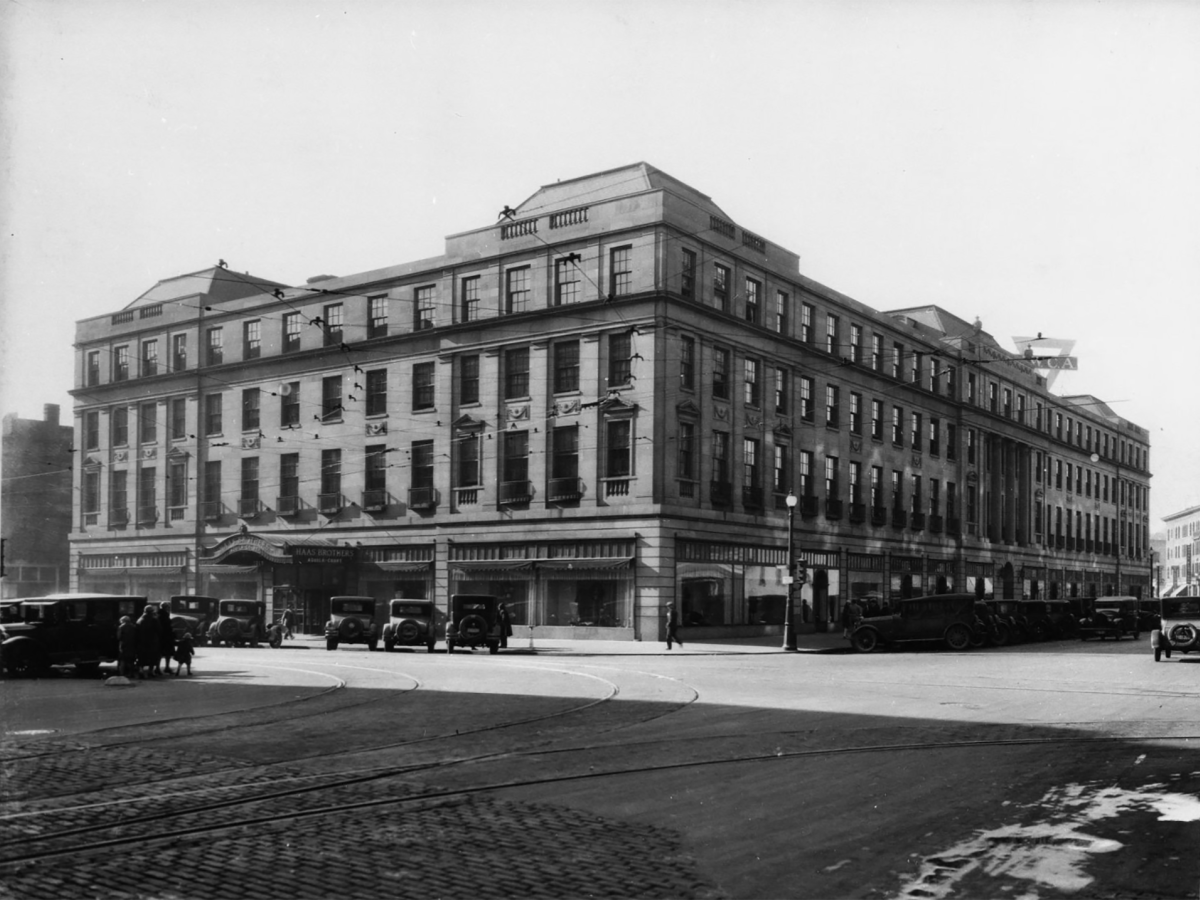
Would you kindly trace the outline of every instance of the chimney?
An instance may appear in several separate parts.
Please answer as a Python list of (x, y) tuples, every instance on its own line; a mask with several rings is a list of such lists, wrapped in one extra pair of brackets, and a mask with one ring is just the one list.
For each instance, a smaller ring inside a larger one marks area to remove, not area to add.
[(44, 422), (53, 426), (58, 426), (60, 422), (60, 406), (57, 404), (44, 404)]

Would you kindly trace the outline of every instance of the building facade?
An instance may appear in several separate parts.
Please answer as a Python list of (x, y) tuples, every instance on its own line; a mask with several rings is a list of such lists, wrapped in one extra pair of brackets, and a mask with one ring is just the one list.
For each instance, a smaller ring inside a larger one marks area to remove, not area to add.
[(684, 622), (715, 635), (780, 631), (786, 597), (788, 493), (795, 492), (794, 546), (810, 577), (795, 599), (795, 622), (824, 629), (850, 596), (896, 597), (950, 589), (1020, 597), (1081, 597), (1147, 590), (1149, 436), (1092, 397), (1053, 397), (1029, 362), (1002, 349), (986, 332), (935, 306), (881, 313), (801, 275), (797, 255), (734, 223), (709, 197), (644, 163), (543, 187), (492, 225), (450, 236), (441, 257), (290, 287), (217, 268), (162, 282), (120, 312), (79, 322), (76, 422), (81, 483), (72, 544), (73, 586), (259, 598), (303, 610), (303, 628), (319, 630), (333, 594), (446, 598), (459, 591), (507, 596), (517, 624), (549, 636), (657, 639), (666, 602), (676, 601)]
[(1200, 596), (1200, 506), (1193, 506), (1162, 518), (1166, 527), (1165, 542), (1160, 569), (1161, 576), (1160, 595), (1165, 597), (1178, 596)]
[(54, 404), (46, 404), (42, 420), (20, 418), (14, 414), (4, 415), (2, 430), (2, 488), (0, 492), (0, 532), (3, 538), (4, 557), (3, 576), (0, 580), (0, 596), (4, 599), (42, 596), (67, 589), (69, 581), (69, 536), (72, 530), (73, 427), (60, 424), (60, 407)]

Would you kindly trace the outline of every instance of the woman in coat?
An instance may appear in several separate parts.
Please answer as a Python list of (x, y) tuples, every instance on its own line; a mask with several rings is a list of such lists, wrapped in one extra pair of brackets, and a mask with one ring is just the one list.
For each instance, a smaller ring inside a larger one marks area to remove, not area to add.
[[(159, 655), (165, 664), (166, 674), (171, 674), (170, 664), (175, 648), (175, 641), (170, 612), (166, 604), (161, 604), (158, 610), (159, 640)], [(156, 674), (161, 674), (161, 670), (156, 670)]]
[(148, 670), (148, 674), (153, 675), (160, 659), (159, 646), (159, 623), (153, 606), (147, 605), (137, 622), (137, 651), (139, 672), (143, 669)]

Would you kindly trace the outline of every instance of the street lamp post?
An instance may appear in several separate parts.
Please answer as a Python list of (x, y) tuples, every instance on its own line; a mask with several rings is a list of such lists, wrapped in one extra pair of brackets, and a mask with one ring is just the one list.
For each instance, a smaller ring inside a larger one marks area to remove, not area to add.
[(793, 492), (789, 492), (785, 501), (788, 512), (787, 545), (787, 566), (788, 578), (785, 607), (784, 624), (783, 649), (793, 651), (797, 650), (796, 636), (792, 618), (794, 597), (793, 592), (796, 565), (793, 534), (794, 524), (794, 513), (798, 500)]

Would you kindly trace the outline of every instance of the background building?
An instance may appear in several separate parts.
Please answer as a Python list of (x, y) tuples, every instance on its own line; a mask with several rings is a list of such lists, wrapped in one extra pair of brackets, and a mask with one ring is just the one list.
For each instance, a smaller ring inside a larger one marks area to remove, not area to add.
[(81, 484), (73, 545), (73, 585), (164, 592), (190, 591), (298, 604), (308, 630), (320, 629), (332, 594), (446, 598), (457, 591), (505, 594), (520, 624), (554, 636), (654, 639), (661, 634), (663, 604), (676, 600), (685, 622), (718, 634), (779, 631), (785, 600), (787, 493), (795, 491), (797, 547), (810, 576), (796, 618), (802, 627), (825, 627), (849, 596), (891, 598), (952, 588), (1010, 597), (1081, 597), (1148, 589), (1149, 436), (1093, 397), (1054, 397), (1028, 362), (1004, 350), (983, 329), (934, 306), (881, 313), (799, 274), (799, 256), (734, 223), (709, 197), (644, 163), (543, 187), (492, 225), (448, 237), (444, 256), (289, 288), (218, 267), (163, 282), (117, 314), (79, 322), (76, 408)]
[(1165, 517), (1162, 521), (1166, 527), (1165, 542), (1160, 568), (1162, 580), (1160, 587), (1160, 596), (1200, 596), (1200, 506), (1194, 506)]
[(49, 404), (44, 407), (44, 420), (22, 419), (11, 413), (2, 418), (2, 489), (0, 493), (0, 513), (4, 552), (4, 576), (0, 581), (0, 594), (4, 598), (37, 597), (68, 588), (68, 539), (72, 526), (73, 427), (59, 425), (60, 411), (59, 405)]

